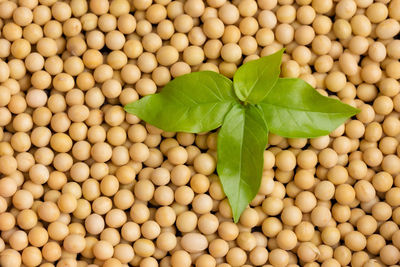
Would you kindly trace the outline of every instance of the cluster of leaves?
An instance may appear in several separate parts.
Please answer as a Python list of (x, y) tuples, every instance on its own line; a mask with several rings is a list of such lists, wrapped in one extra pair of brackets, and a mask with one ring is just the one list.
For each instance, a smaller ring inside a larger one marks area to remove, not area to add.
[(263, 153), (267, 145), (269, 131), (284, 137), (293, 138), (311, 138), (329, 134), (347, 119), (356, 114), (358, 110), (335, 99), (323, 96), (303, 80), (294, 78), (279, 78), (281, 61), (283, 49), (273, 54), (247, 63), (241, 66), (234, 75), (233, 81), (219, 74), (209, 71), (195, 72), (178, 77), (167, 84), (159, 93), (147, 96), (125, 106), (126, 111), (136, 115), (143, 120), (165, 131), (198, 133), (210, 131), (222, 126), (219, 131), (217, 153), (218, 157), (217, 166), (217, 171), (225, 193), (231, 206), (235, 222), (239, 219), (240, 215), (259, 190), (263, 169)]

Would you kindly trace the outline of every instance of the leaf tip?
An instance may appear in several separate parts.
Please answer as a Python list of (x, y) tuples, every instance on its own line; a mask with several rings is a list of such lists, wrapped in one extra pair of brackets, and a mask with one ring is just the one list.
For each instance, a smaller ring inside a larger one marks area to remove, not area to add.
[[(237, 223), (238, 223), (242, 214), (246, 208), (248, 204), (248, 202), (246, 202), (244, 206), (242, 202), (241, 205), (233, 206), (231, 204), (231, 208), (234, 222)], [(228, 199), (229, 201), (229, 198)]]
[(362, 111), (358, 108), (354, 108), (354, 112), (353, 116), (356, 115)]
[(231, 206), (232, 212), (234, 223), (238, 223), (242, 213), (243, 213), (244, 209), (243, 209), (239, 207), (232, 207)]
[(149, 96), (146, 96), (139, 99), (129, 103), (124, 106), (123, 108), (126, 112), (131, 114), (138, 115), (138, 113), (140, 113), (141, 108), (139, 107), (143, 107), (143, 105), (147, 100)]
[(123, 108), (124, 110), (128, 112), (128, 105), (130, 104), (126, 104)]
[(348, 118), (350, 118), (356, 115), (362, 111), (360, 109), (344, 103), (344, 104), (348, 106), (349, 110), (348, 114)]
[(128, 113), (133, 114), (134, 112), (133, 103), (135, 102), (132, 102), (127, 104), (123, 107), (124, 111), (126, 111)]

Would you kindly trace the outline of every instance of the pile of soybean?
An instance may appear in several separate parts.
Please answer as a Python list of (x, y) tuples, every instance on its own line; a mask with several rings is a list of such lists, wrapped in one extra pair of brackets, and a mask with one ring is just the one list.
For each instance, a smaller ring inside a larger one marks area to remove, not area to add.
[[(1, 0), (0, 8), (0, 265), (4, 267), (101, 267), (139, 266), (144, 267), (226, 267), (253, 266), (360, 267), (399, 266), (400, 254), (400, 93), (400, 40), (396, 39), (400, 29), (400, 0), (232, 0), (192, 0), (182, 1), (160, 0), (69, 0)], [(231, 211), (215, 171), (217, 132), (198, 134), (164, 132), (123, 111), (123, 105), (156, 92), (175, 77), (194, 71), (211, 70), (231, 78), (240, 64), (277, 51), (286, 47), (281, 76), (303, 78), (320, 92), (359, 108), (361, 112), (329, 135), (313, 139), (287, 139), (271, 134), (264, 156), (264, 170), (259, 193), (244, 212), (238, 224), (233, 223)]]

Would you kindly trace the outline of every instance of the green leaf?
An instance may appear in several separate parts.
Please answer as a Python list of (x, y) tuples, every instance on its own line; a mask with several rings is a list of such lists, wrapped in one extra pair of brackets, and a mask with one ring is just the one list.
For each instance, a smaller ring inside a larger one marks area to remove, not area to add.
[(237, 222), (241, 214), (248, 204), (255, 196), (259, 190), (263, 168), (263, 153), (267, 144), (268, 138), (268, 130), (262, 114), (262, 110), (252, 105), (245, 107), (239, 104), (235, 104), (227, 115), (221, 128), (218, 135), (218, 158), (217, 169), (224, 191), (227, 196), (233, 212), (234, 221)]
[(271, 55), (252, 61), (248, 62), (240, 67), (236, 72), (233, 79), (235, 92), (238, 98), (244, 102), (247, 103), (257, 104), (263, 100), (274, 86), (279, 77), (281, 60), (284, 49), (282, 49)]
[(350, 117), (358, 113), (359, 110), (341, 102), (339, 100), (323, 96), (307, 83), (301, 79), (291, 78), (280, 78), (268, 95), (259, 105), (263, 110), (270, 131), (278, 135), (291, 138), (309, 138), (327, 135), (343, 123)]
[(209, 71), (204, 71), (187, 74), (176, 78), (170, 82), (162, 89), (160, 93), (146, 96), (137, 101), (126, 105), (125, 110), (129, 113), (134, 114), (143, 120), (166, 131), (194, 132), (192, 133), (205, 132), (215, 129), (221, 125), (226, 114), (237, 100), (234, 94), (231, 80), (217, 73)]

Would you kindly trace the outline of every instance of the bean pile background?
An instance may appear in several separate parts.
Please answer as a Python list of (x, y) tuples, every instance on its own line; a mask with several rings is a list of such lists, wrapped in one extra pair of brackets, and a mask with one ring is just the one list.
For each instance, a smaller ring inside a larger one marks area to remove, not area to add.
[[(190, 267), (288, 266), (329, 267), (349, 266), (360, 267), (399, 266), (400, 254), (400, 93), (400, 42), (397, 38), (400, 30), (400, 0), (240, 0), (193, 0), (181, 1), (159, 0), (69, 0), (0, 0), (0, 266), (83, 267), (161, 266)], [(241, 64), (286, 48), (280, 76), (303, 78), (320, 92), (359, 108), (361, 112), (329, 135), (313, 139), (288, 139), (270, 134), (268, 147), (264, 155), (264, 172), (259, 193), (242, 215), (238, 224), (233, 224), (231, 211), (215, 171), (217, 132), (198, 134), (164, 132), (123, 111), (123, 105), (158, 91), (173, 78), (193, 71), (212, 70), (231, 78)]]

